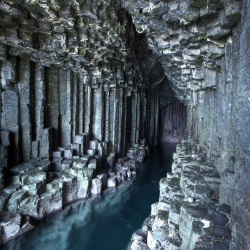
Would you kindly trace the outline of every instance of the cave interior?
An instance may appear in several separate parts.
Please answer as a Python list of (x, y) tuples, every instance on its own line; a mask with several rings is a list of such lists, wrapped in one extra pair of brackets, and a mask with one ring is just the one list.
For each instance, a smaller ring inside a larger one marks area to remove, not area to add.
[[(0, 109), (1, 113), (0, 120), (0, 197), (1, 227), (0, 244), (26, 231), (20, 224), (26, 218), (31, 217), (39, 220), (78, 199), (86, 198), (99, 173), (103, 174), (120, 159), (130, 158), (140, 162), (148, 148), (155, 147), (160, 143), (189, 143), (200, 157), (200, 161), (212, 166), (216, 170), (218, 182), (216, 203), (227, 208), (229, 237), (224, 240), (231, 249), (247, 249), (250, 245), (250, 167), (249, 112), (250, 90), (249, 86), (250, 72), (250, 0), (163, 0), (69, 0), (2, 0), (0, 4)], [(193, 243), (183, 238), (182, 249), (194, 249)]]

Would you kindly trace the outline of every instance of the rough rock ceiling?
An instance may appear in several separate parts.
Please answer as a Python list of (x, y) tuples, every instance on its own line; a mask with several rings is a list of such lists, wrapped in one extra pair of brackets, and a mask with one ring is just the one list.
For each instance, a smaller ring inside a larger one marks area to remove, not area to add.
[[(0, 43), (12, 46), (9, 53), (13, 55), (30, 55), (34, 60), (42, 60), (43, 65), (56, 65), (67, 68), (72, 68), (85, 76), (85, 81), (93, 85), (106, 82), (106, 86), (144, 86), (149, 83), (154, 86), (165, 80), (164, 73), (180, 100), (189, 100), (193, 91), (209, 88), (216, 88), (216, 75), (221, 69), (217, 62), (225, 53), (225, 44), (231, 42), (231, 29), (240, 19), (240, 1), (226, 0), (195, 0), (185, 1), (133, 0), (107, 1), (73, 0), (69, 1), (55, 0), (46, 1), (40, 0), (3, 0), (0, 5), (1, 18)], [(136, 33), (128, 15), (121, 6), (126, 9), (131, 16), (137, 32), (146, 34), (141, 36)], [(150, 52), (146, 44), (146, 40), (157, 59)], [(163, 72), (158, 62), (162, 65)], [(4, 46), (1, 53), (4, 54)], [(117, 72), (115, 78), (113, 72)]]
[(224, 56), (226, 42), (231, 43), (231, 31), (233, 26), (235, 26), (240, 19), (240, 9), (241, 1), (227, 0), (191, 0), (187, 1), (183, 0), (167, 0), (163, 1), (157, 0), (153, 0), (149, 1), (145, 0), (122, 0), (123, 5), (127, 10), (131, 16), (138, 32), (146, 34), (149, 46), (157, 57), (164, 70), (165, 74), (172, 84), (172, 86), (180, 99), (185, 100), (190, 99), (191, 92), (202, 90), (209, 88), (216, 88), (216, 75), (220, 70), (220, 66), (216, 63), (220, 58)]
[(91, 84), (93, 87), (103, 83), (107, 87), (123, 86), (133, 89), (162, 81), (164, 74), (160, 65), (147, 46), (145, 36), (137, 34), (128, 13), (117, 4), (111, 3), (111, 1), (89, 1), (73, 0), (69, 1), (55, 0), (46, 1), (40, 0), (22, 0), (14, 1), (6, 0), (0, 2), (0, 40), (1, 44), (0, 51), (2, 57), (4, 57), (7, 49), (9, 55), (24, 57), (28, 55), (34, 61), (40, 61), (43, 66), (56, 66), (66, 68), (70, 68), (79, 73), (84, 77), (84, 83)]

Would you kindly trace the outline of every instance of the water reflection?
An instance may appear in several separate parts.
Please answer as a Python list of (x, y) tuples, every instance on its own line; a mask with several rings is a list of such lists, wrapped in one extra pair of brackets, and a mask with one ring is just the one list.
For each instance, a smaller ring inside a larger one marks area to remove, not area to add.
[(4, 246), (4, 250), (58, 250), (70, 249), (73, 250), (121, 250), (126, 248), (133, 232), (137, 230), (141, 225), (144, 219), (149, 215), (151, 203), (157, 201), (159, 189), (158, 187), (160, 178), (164, 176), (171, 166), (172, 153), (175, 149), (175, 145), (164, 145), (159, 149), (153, 151), (151, 156), (142, 166), (135, 180), (127, 182), (115, 189), (106, 190), (103, 194), (84, 201), (80, 201), (70, 205), (63, 210), (48, 217), (43, 221), (33, 230), (11, 241)]

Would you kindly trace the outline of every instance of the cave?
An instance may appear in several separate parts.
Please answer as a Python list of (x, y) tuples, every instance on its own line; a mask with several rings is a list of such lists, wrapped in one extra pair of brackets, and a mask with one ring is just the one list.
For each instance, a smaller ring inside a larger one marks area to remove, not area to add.
[(152, 205), (152, 211), (143, 227), (131, 236), (130, 249), (250, 249), (250, 139), (250, 114), (249, 110), (250, 94), (250, 0), (244, 0), (91, 0), (1, 0), (0, 7), (0, 113), (0, 245), (5, 243), (35, 227), (37, 222), (77, 201), (102, 193), (104, 189), (118, 186), (125, 179), (136, 175), (136, 169), (150, 154), (151, 150), (164, 143), (176, 144), (176, 151), (173, 155), (172, 170), (160, 182), (160, 193), (159, 202)]

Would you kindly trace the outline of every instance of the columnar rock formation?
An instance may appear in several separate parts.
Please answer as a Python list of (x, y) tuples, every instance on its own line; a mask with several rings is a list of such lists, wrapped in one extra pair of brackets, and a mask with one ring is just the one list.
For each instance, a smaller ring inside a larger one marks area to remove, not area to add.
[[(105, 187), (114, 187), (126, 179), (135, 175), (136, 162), (141, 162), (147, 154), (147, 148), (141, 139), (146, 137), (151, 145), (156, 145), (160, 139), (159, 128), (160, 94), (154, 95), (152, 90), (160, 84), (164, 86), (168, 84), (162, 69), (148, 47), (145, 36), (137, 33), (127, 12), (122, 6), (100, 1), (44, 1), (2, 1), (0, 6), (1, 14), (0, 58), (1, 86), (1, 129), (0, 133), (1, 147), (0, 209), (1, 215), (1, 243), (32, 228), (34, 219), (38, 220), (78, 199), (84, 198), (101, 193)], [(170, 90), (163, 106), (176, 101), (173, 94)]]
[[(58, 0), (2, 0), (0, 4), (0, 26), (1, 134), (1, 164), (0, 168), (1, 210), (6, 211), (11, 203), (17, 210), (21, 205), (20, 201), (27, 198), (22, 185), (31, 184), (28, 191), (40, 198), (52, 189), (59, 193), (50, 198), (60, 203), (62, 184), (50, 184), (64, 173), (75, 168), (86, 171), (100, 165), (100, 171), (107, 170), (106, 166), (112, 167), (116, 157), (124, 158), (128, 151), (128, 157), (140, 161), (137, 156), (144, 153), (144, 147), (139, 148), (139, 144), (144, 137), (152, 147), (161, 141), (173, 141), (184, 135), (189, 142), (194, 143), (205, 161), (212, 163), (220, 178), (219, 203), (231, 206), (230, 223), (229, 228), (232, 234), (231, 247), (245, 249), (249, 244), (249, 213), (249, 158), (249, 89), (248, 85), (250, 61), (249, 50), (250, 0), (180, 0), (176, 1), (144, 0), (109, 0), (105, 1), (75, 0), (66, 1)], [(67, 188), (73, 190), (75, 179), (68, 180)], [(93, 193), (97, 192), (97, 178), (93, 183)], [(85, 192), (76, 189), (72, 194)], [(17, 221), (21, 222), (20, 215), (16, 214)], [(120, 165), (127, 165), (120, 159)]]
[(191, 145), (185, 141), (177, 146), (177, 150), (173, 157), (172, 172), (167, 174), (167, 178), (160, 179), (160, 193), (159, 202), (152, 204), (150, 216), (144, 222), (142, 228), (132, 235), (131, 249), (190, 249), (229, 249), (231, 237), (230, 226), (230, 215), (231, 209), (229, 205), (225, 204), (219, 204), (220, 177), (218, 172), (211, 163), (202, 161), (202, 157), (197, 151), (196, 145)]
[(245, 249), (250, 247), (249, 234), (249, 217), (250, 193), (248, 187), (250, 182), (249, 167), (250, 154), (249, 149), (249, 137), (250, 133), (248, 124), (250, 124), (249, 99), (250, 94), (248, 81), (249, 77), (249, 66), (250, 60), (249, 53), (250, 43), (249, 30), (250, 4), (249, 0), (237, 1), (228, 1), (212, 0), (202, 1), (198, 0), (186, 1), (131, 1), (123, 1), (124, 6), (130, 14), (138, 32), (142, 32), (146, 34), (149, 46), (157, 57), (173, 89), (180, 100), (185, 100), (188, 108), (187, 125), (188, 138), (200, 143), (198, 147), (205, 160), (212, 162), (219, 173), (221, 178), (219, 201), (232, 207), (230, 224), (232, 231), (232, 249), (240, 248)]

